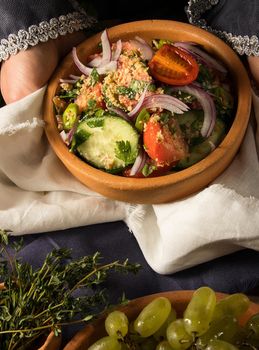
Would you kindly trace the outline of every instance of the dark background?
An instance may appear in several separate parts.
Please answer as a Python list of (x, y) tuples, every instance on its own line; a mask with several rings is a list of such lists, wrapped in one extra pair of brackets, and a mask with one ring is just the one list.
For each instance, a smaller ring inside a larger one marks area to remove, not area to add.
[(115, 0), (111, 1), (99, 0), (92, 1), (86, 0), (80, 0), (83, 6), (100, 20), (105, 20), (109, 19), (118, 20), (125, 22), (136, 20), (149, 19), (168, 19), (182, 21), (187, 21), (187, 18), (184, 9), (188, 1), (182, 0), (174, 1), (162, 0), (156, 1), (138, 0), (140, 1), (132, 0), (123, 0), (125, 1)]

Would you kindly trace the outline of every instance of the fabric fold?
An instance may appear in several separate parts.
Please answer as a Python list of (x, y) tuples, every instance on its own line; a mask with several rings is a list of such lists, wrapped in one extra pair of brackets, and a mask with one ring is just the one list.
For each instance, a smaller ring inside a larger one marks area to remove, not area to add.
[(254, 114), (248, 127), (242, 146), (231, 164), (213, 183), (203, 190), (191, 196), (171, 203), (156, 205), (137, 205), (108, 199), (84, 186), (72, 176), (53, 152), (45, 137), (41, 112), (45, 87), (31, 95), (13, 104), (8, 105), (0, 109), (0, 227), (12, 230), (14, 235), (44, 232), (113, 221), (124, 220), (135, 237), (146, 260), (153, 270), (161, 274), (169, 274), (245, 248), (259, 250), (259, 166), (257, 148), (259, 143), (257, 127), (259, 119), (259, 98), (254, 94)]
[(53, 152), (46, 139), (44, 132), (44, 123), (40, 116), (45, 89), (44, 87), (31, 95), (15, 103), (6, 106), (0, 109), (0, 191), (1, 195), (0, 212), (0, 228), (10, 229), (16, 235), (43, 232), (112, 221), (122, 220), (125, 216), (126, 207), (125, 203), (110, 200), (92, 191), (77, 181), (67, 170)]
[(156, 205), (146, 211), (145, 215), (142, 219), (142, 225), (133, 228), (135, 236), (139, 244), (146, 259), (155, 271), (162, 274), (167, 274), (181, 270), (199, 264), (244, 248), (244, 247), (259, 250), (259, 200), (253, 197), (243, 197), (234, 191), (219, 184), (214, 184), (204, 190), (193, 196), (170, 204)]

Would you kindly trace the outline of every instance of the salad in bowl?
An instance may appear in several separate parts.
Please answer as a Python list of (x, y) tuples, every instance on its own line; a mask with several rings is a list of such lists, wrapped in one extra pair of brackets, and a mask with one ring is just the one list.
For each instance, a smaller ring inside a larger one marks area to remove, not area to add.
[(85, 58), (83, 64), (77, 53), (77, 49), (73, 47), (72, 56), (73, 62), (79, 72), (78, 76), (73, 74), (60, 78), (58, 90), (53, 99), (57, 125), (62, 139), (70, 151), (92, 166), (106, 172), (126, 177), (140, 178), (161, 176), (187, 168), (198, 162), (212, 152), (223, 139), (233, 122), (235, 107), (234, 93), (228, 71), (224, 64), (205, 51), (203, 47), (193, 42), (185, 41), (175, 41), (162, 38), (155, 38), (149, 43), (139, 36), (126, 40), (121, 39), (111, 42), (108, 31), (104, 30), (101, 35), (99, 44), (94, 53)]
[(87, 39), (78, 46), (60, 63), (49, 82), (44, 98), (43, 111), (46, 135), (51, 146), (55, 153), (72, 175), (89, 188), (109, 198), (134, 203), (163, 203), (182, 198), (202, 189), (223, 172), (233, 159), (239, 148), (245, 134), (251, 107), (251, 91), (248, 75), (240, 59), (230, 47), (211, 33), (189, 24), (164, 20), (144, 20), (117, 25), (94, 35)]

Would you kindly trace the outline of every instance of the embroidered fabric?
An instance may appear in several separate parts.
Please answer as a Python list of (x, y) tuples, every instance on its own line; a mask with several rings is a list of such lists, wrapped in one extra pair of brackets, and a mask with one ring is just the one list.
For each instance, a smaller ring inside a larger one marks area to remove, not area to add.
[(89, 16), (83, 11), (74, 11), (76, 12), (69, 13), (65, 15), (62, 15), (57, 18), (52, 18), (48, 21), (43, 21), (38, 24), (40, 25), (32, 25), (26, 30), (23, 29), (19, 30), (17, 34), (10, 34), (7, 39), (2, 39), (0, 42), (0, 62), (8, 59), (11, 55), (15, 55), (20, 51), (24, 51), (30, 46), (34, 46), (41, 42), (45, 42), (51, 39), (56, 39), (60, 35), (65, 35), (72, 32), (89, 28), (93, 24), (97, 21), (93, 17)]
[(259, 39), (257, 35), (250, 35), (252, 36), (244, 35), (236, 35), (232, 33), (225, 31), (217, 30), (208, 25), (206, 20), (201, 16), (206, 12), (219, 3), (219, 0), (189, 0), (185, 10), (190, 23), (198, 26), (213, 33), (221, 38), (229, 44), (238, 54), (250, 56), (251, 55), (255, 56), (259, 56)]

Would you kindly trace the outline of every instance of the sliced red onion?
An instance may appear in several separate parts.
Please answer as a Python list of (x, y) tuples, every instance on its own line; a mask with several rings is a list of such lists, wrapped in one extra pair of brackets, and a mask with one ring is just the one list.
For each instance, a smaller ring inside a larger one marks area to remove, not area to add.
[(117, 69), (117, 61), (111, 61), (106, 64), (97, 68), (97, 71), (100, 75), (105, 74), (109, 72), (114, 71)]
[(216, 117), (216, 110), (214, 102), (212, 98), (209, 93), (208, 93), (204, 90), (198, 87), (191, 84), (189, 85), (183, 86), (179, 86), (172, 88), (173, 90), (178, 91), (182, 91), (192, 95), (195, 96), (201, 105), (203, 109), (204, 113), (204, 119), (203, 124), (201, 130), (201, 135), (204, 137), (209, 137), (215, 125)]
[(196, 58), (211, 67), (221, 72), (222, 73), (226, 74), (227, 72), (226, 68), (214, 58), (203, 50), (198, 47), (197, 46), (190, 43), (184, 42), (175, 42), (174, 45), (178, 47), (180, 47), (188, 51), (193, 54)]
[(102, 56), (100, 55), (98, 55), (89, 62), (88, 61), (88, 66), (90, 67), (94, 67), (96, 68), (100, 66), (102, 62)]
[(129, 174), (130, 176), (134, 176), (142, 170), (145, 164), (147, 159), (147, 155), (142, 146), (137, 157), (131, 169)]
[(183, 42), (178, 42), (172, 43), (176, 46), (178, 46), (174, 44), (185, 44), (194, 46), (198, 46), (199, 45), (195, 42), (190, 41), (187, 41)]
[(215, 150), (216, 146), (215, 145), (212, 141), (209, 141), (209, 144), (211, 148), (211, 151)]
[(184, 103), (178, 99), (172, 96), (164, 94), (155, 94), (145, 97), (145, 94), (143, 93), (138, 103), (132, 111), (128, 114), (131, 118), (135, 116), (140, 110), (141, 109), (145, 108), (149, 109), (158, 108), (165, 109), (170, 111), (173, 113), (181, 114), (185, 111), (189, 110), (189, 107)]
[(130, 43), (138, 50), (142, 53), (144, 59), (149, 61), (153, 56), (154, 54), (153, 50), (142, 38), (136, 37), (135, 38), (135, 39), (130, 40)]
[[(76, 48), (74, 47), (72, 51), (73, 58), (74, 62), (80, 71), (87, 76), (89, 76), (91, 73), (93, 69), (82, 64), (78, 58), (77, 54), (76, 53)], [(105, 74), (111, 71), (115, 71), (117, 68), (117, 62), (115, 61), (111, 61), (106, 64), (98, 68), (97, 67), (97, 71), (100, 75)]]
[(75, 80), (78, 80), (82, 77), (80, 76), (75, 75), (71, 74), (70, 74), (69, 77)]
[(89, 76), (91, 74), (92, 70), (92, 68), (90, 68), (81, 63), (81, 62), (78, 57), (77, 54), (75, 46), (74, 48), (73, 46), (72, 53), (73, 60), (75, 64), (80, 71), (87, 76)]
[(132, 121), (131, 120), (126, 112), (124, 112), (121, 108), (113, 107), (107, 107), (108, 109), (109, 110), (114, 113), (120, 116), (124, 119), (128, 121)]
[[(104, 66), (103, 59), (101, 55), (99, 55), (94, 58), (88, 64), (89, 67), (94, 67), (96, 68)], [(122, 41), (120, 40), (118, 40), (116, 44), (116, 49), (112, 56), (112, 61), (117, 61), (121, 53), (122, 47)], [(109, 63), (108, 61), (106, 64)]]
[(68, 145), (70, 145), (72, 141), (73, 136), (77, 128), (78, 124), (78, 122), (76, 122), (72, 128), (71, 128), (67, 134), (67, 141)]
[(72, 84), (76, 83), (77, 80), (71, 79), (62, 79), (62, 77), (59, 81), (61, 82), (59, 83), (65, 83)]
[(112, 53), (111, 48), (111, 47), (108, 35), (106, 28), (101, 35), (102, 51), (102, 59), (101, 66), (106, 65), (109, 61), (110, 63)]
[(132, 110), (132, 111), (128, 113), (128, 115), (130, 118), (135, 116), (139, 111), (142, 106), (144, 100), (146, 95), (146, 93), (148, 89), (148, 85), (147, 85), (144, 90), (139, 99), (136, 105)]
[(65, 131), (63, 130), (59, 133), (60, 135), (60, 136), (65, 144), (67, 144), (67, 135)]
[(116, 44), (116, 49), (112, 57), (112, 60), (116, 61), (118, 60), (122, 50), (122, 41), (120, 40), (118, 40)]
[(189, 107), (184, 103), (178, 99), (172, 96), (164, 94), (155, 94), (157, 95), (153, 95), (146, 97), (143, 103), (143, 108), (159, 108), (168, 110), (172, 112), (173, 113), (181, 114), (185, 111), (189, 110)]
[(98, 55), (89, 62), (88, 61), (88, 66), (91, 67), (96, 67), (94, 68), (102, 67), (109, 63), (112, 59), (112, 61), (117, 61), (121, 53), (122, 47), (122, 41), (118, 40), (116, 44), (116, 49), (114, 53), (112, 54), (110, 43), (108, 38), (107, 31), (104, 31), (102, 35), (102, 43), (103, 51), (102, 55)]
[(147, 45), (148, 45), (144, 39), (138, 36), (135, 36), (135, 39), (141, 43)]
[(111, 60), (112, 50), (111, 52), (111, 47), (108, 35), (106, 28), (102, 33), (101, 37), (102, 51), (102, 55), (99, 55), (97, 56), (92, 60), (88, 63), (88, 66), (98, 68), (98, 67), (102, 67), (109, 63)]

